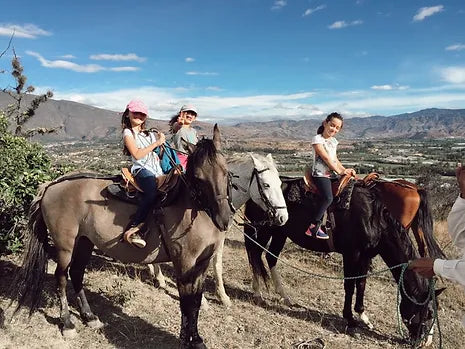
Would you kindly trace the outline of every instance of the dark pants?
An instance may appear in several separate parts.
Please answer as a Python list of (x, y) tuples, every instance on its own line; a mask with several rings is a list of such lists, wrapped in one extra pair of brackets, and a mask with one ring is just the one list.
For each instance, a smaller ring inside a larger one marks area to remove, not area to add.
[(333, 201), (332, 186), (331, 187), (332, 180), (328, 178), (324, 177), (312, 177), (312, 179), (319, 191), (319, 205), (316, 210), (314, 216), (313, 214), (314, 219), (313, 223), (321, 222), (326, 211)]
[(146, 218), (149, 213), (156, 198), (157, 192), (157, 188), (156, 179), (155, 175), (151, 172), (145, 169), (141, 169), (135, 177), (135, 179), (140, 188), (144, 191), (142, 194), (142, 199), (136, 212), (133, 218), (131, 225), (137, 225), (143, 222)]

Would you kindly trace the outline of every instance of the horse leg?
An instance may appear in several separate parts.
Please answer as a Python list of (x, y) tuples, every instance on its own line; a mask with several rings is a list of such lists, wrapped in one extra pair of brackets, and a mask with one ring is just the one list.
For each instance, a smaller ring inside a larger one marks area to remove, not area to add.
[(86, 266), (90, 259), (94, 245), (87, 237), (81, 237), (76, 243), (72, 262), (70, 266), (70, 271), (69, 273), (74, 290), (77, 296), (77, 300), (80, 310), (81, 319), (90, 327), (96, 329), (101, 328), (104, 326), (90, 308), (83, 287), (83, 279)]
[(181, 327), (180, 334), (181, 348), (206, 349), (206, 347), (198, 332), (198, 318), (201, 305), (204, 284), (207, 270), (211, 256), (209, 257), (192, 263), (186, 263), (186, 260), (173, 260), (177, 274), (177, 284), (180, 298), (181, 320)]
[(357, 326), (357, 322), (354, 318), (352, 311), (352, 300), (355, 288), (355, 280), (349, 278), (355, 276), (355, 270), (352, 269), (356, 266), (358, 262), (358, 258), (350, 258), (344, 254), (343, 258), (344, 272), (344, 285), (345, 295), (343, 312), (343, 316), (347, 323), (347, 332), (352, 335), (354, 333)]
[[(371, 330), (374, 328), (367, 315), (364, 308), (364, 296), (366, 284), (366, 278), (358, 278), (355, 283), (356, 287), (356, 299), (354, 309), (359, 315), (362, 322)], [(361, 262), (359, 266), (360, 266), (360, 275), (364, 275), (368, 272), (369, 260), (365, 262)]]
[(68, 302), (66, 294), (67, 276), (69, 264), (70, 264), (72, 255), (68, 250), (57, 250), (57, 265), (54, 273), (57, 285), (57, 294), (60, 301), (60, 319), (62, 327), (62, 333), (64, 337), (71, 338), (75, 337), (77, 334), (75, 327), (71, 319)]
[(230, 298), (226, 293), (224, 286), (223, 279), (223, 262), (222, 264), (223, 257), (224, 241), (224, 237), (220, 242), (215, 254), (213, 258), (214, 274), (216, 281), (216, 292), (221, 301), (223, 305), (229, 308), (232, 304)]
[(149, 272), (151, 279), (154, 280), (155, 286), (159, 288), (166, 289), (166, 283), (164, 275), (163, 275), (159, 264), (155, 263), (153, 264), (148, 264)]
[(285, 305), (289, 306), (293, 305), (287, 293), (284, 289), (282, 282), (282, 279), (278, 271), (276, 266), (279, 255), (283, 248), (287, 237), (283, 234), (280, 235), (273, 235), (270, 245), (268, 249), (270, 253), (266, 253), (266, 259), (271, 272), (271, 276), (275, 290), (281, 297), (281, 301), (283, 301)]

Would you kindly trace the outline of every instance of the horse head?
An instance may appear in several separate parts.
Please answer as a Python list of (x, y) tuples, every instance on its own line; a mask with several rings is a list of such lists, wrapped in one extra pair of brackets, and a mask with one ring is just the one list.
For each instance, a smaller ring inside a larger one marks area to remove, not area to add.
[[(250, 198), (267, 213), (273, 224), (280, 226), (284, 225), (288, 219), (288, 213), (286, 204), (281, 187), (282, 182), (271, 154), (269, 154), (265, 157), (257, 154), (251, 154), (254, 165), (252, 176), (250, 180)], [(254, 181), (256, 185), (252, 185)]]
[(214, 129), (213, 140), (207, 139), (202, 139), (195, 145), (188, 144), (189, 154), (186, 172), (190, 187), (191, 192), (193, 192), (196, 200), (201, 206), (202, 209), (205, 209), (212, 219), (217, 228), (223, 231), (228, 229), (232, 215), (230, 200), (228, 193), (228, 189), (229, 181), (226, 160), (221, 152), (221, 140), (220, 131), (215, 123)]
[[(405, 290), (402, 290), (402, 299), (400, 303), (400, 313), (404, 324), (407, 328), (409, 333), (409, 339), (412, 347), (427, 346), (431, 344), (432, 340), (432, 329), (435, 312), (435, 308), (437, 312), (437, 306), (434, 302), (439, 294), (443, 292), (444, 288), (434, 291), (435, 297), (433, 298), (429, 290), (425, 280), (421, 280), (421, 283), (423, 291), (413, 297), (405, 294)], [(413, 277), (419, 278), (415, 274)]]

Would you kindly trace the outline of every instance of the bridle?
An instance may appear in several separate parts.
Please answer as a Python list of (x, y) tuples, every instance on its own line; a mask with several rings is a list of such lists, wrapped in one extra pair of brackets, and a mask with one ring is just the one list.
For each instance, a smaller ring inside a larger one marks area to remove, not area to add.
[(264, 186), (260, 180), (259, 175), (264, 172), (271, 169), (267, 167), (259, 171), (256, 167), (253, 169), (247, 190), (238, 184), (232, 183), (232, 178), (239, 178), (239, 176), (235, 175), (230, 171), (231, 185), (232, 189), (239, 190), (246, 192), (250, 191), (254, 178), (257, 184), (257, 188), (260, 195), (260, 198), (264, 204), (267, 209), (266, 213), (268, 217), (268, 221), (260, 222), (260, 224), (265, 224), (272, 221), (277, 215), (277, 210), (282, 209), (286, 209), (286, 206), (279, 206), (273, 205), (269, 199), (265, 194), (264, 190)]

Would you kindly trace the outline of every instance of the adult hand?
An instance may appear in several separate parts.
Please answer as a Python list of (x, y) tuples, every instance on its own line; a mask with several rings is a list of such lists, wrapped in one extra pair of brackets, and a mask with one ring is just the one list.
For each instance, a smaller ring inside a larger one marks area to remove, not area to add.
[(465, 166), (464, 166), (461, 165), (456, 168), (456, 174), (458, 185), (460, 190), (460, 194), (462, 198), (465, 198)]
[(409, 264), (408, 269), (412, 270), (422, 276), (426, 278), (431, 278), (435, 275), (433, 267), (434, 267), (434, 260), (428, 257), (424, 257), (411, 261)]

